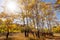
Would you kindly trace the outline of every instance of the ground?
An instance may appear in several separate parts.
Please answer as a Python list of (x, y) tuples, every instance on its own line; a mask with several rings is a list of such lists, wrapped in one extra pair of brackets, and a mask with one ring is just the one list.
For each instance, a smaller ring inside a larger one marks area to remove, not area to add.
[[(25, 33), (16, 33), (14, 34), (13, 32), (13, 35), (9, 35), (9, 36), (8, 40), (60, 40), (60, 36), (56, 36), (52, 37), (53, 36), (49, 37), (51, 36), (47, 37), (44, 37), (42, 36), (39, 38), (32, 36), (32, 34), (29, 35), (29, 37), (25, 37), (24, 34)], [(0, 40), (6, 40), (6, 36), (2, 35), (4, 36), (0, 36)], [(56, 34), (55, 33), (55, 35), (56, 35)]]

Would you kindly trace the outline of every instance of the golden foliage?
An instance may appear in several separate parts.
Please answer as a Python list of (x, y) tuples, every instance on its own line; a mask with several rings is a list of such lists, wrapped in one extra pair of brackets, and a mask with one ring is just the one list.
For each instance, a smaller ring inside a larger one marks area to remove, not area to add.
[(34, 7), (36, 0), (22, 0), (19, 2), (26, 3), (28, 4), (24, 6), (25, 8), (23, 9), (27, 10), (25, 9), (30, 10)]
[(5, 21), (6, 25), (10, 25), (12, 22), (12, 20), (10, 19), (6, 19)]
[(60, 0), (57, 0), (56, 3), (56, 4), (60, 4)]
[(55, 28), (55, 26), (52, 28), (53, 32), (60, 32), (60, 26), (56, 26)]

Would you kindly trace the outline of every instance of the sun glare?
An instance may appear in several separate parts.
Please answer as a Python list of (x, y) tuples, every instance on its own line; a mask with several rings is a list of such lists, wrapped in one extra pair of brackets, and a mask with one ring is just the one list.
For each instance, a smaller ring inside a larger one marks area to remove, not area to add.
[(10, 10), (15, 10), (16, 8), (16, 3), (15, 2), (11, 2), (7, 4), (7, 8)]
[(12, 1), (8, 1), (10, 2), (7, 2), (6, 6), (7, 12), (15, 12), (16, 11), (18, 7), (16, 2)]
[(10, 14), (13, 13), (14, 14), (20, 9), (18, 3), (15, 1), (7, 1), (5, 8), (5, 12), (9, 14), (10, 12)]

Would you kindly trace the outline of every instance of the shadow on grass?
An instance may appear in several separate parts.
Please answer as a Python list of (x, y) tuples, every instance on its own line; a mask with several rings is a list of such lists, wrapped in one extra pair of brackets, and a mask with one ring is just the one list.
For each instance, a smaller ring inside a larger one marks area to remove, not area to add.
[(13, 40), (13, 38), (9, 38), (7, 39), (3, 39), (6, 40)]
[(38, 38), (34, 39), (36, 38), (29, 38), (29, 40), (40, 40)]

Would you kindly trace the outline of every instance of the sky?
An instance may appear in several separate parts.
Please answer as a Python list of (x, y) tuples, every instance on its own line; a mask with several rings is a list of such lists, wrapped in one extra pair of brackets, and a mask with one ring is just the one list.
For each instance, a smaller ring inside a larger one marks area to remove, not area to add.
[[(2, 7), (1, 6), (3, 6), (4, 2), (4, 0), (0, 0), (0, 8), (0, 12), (4, 11)], [(48, 2), (55, 3), (57, 1), (55, 0), (43, 0), (41, 1)], [(57, 14), (56, 15), (58, 19), (59, 21), (60, 19), (60, 12), (58, 11), (56, 11)]]
[(2, 7), (1, 7), (3, 2), (4, 1), (0, 0), (0, 13), (2, 11)]
[(55, 0), (43, 0), (41, 1), (48, 2), (55, 3), (57, 1)]

